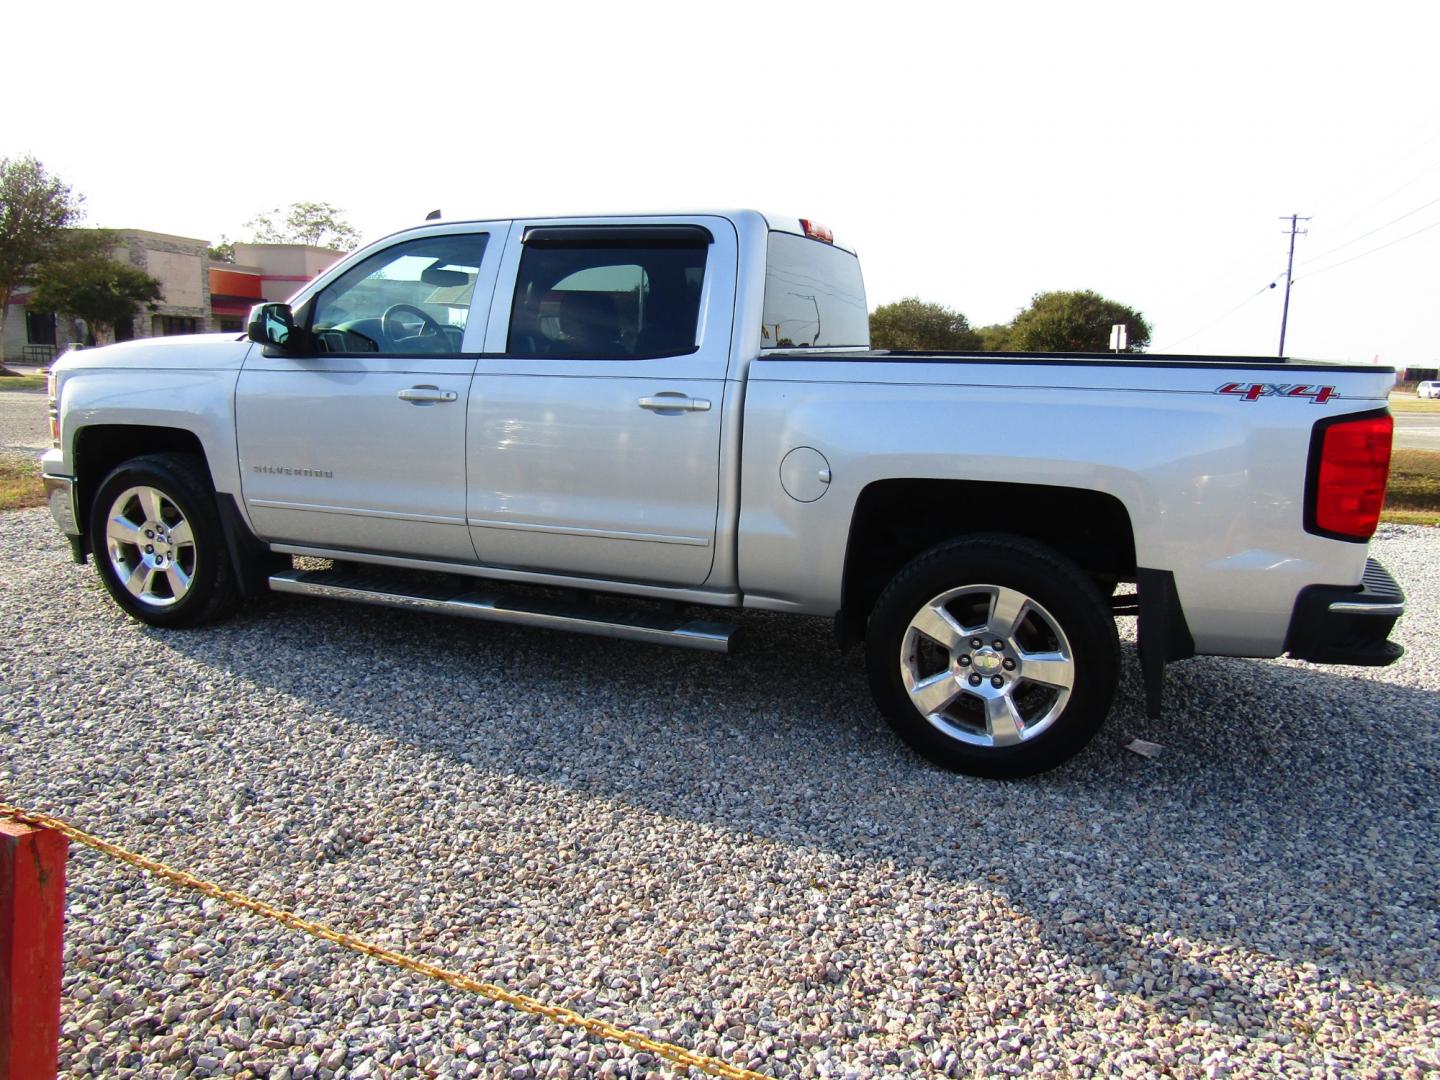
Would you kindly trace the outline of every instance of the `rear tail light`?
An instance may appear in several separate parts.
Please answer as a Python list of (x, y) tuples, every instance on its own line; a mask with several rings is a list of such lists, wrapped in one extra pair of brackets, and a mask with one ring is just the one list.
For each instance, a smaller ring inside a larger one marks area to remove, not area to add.
[(1384, 410), (1319, 422), (1313, 432), (1307, 481), (1305, 526), (1307, 531), (1331, 538), (1364, 543), (1374, 534), (1385, 499), (1390, 464), (1394, 419)]

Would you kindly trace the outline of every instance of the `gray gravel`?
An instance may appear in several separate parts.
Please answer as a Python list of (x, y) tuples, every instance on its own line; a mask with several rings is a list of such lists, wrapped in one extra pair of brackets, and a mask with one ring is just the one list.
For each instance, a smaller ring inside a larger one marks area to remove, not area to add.
[[(942, 774), (909, 754), (871, 710), (857, 656), (836, 655), (825, 623), (747, 614), (748, 648), (734, 659), (279, 597), (209, 631), (160, 633), (125, 620), (103, 595), (91, 569), (71, 565), (43, 510), (0, 515), (0, 798), (54, 812), (148, 854), (418, 955), (782, 1076), (973, 1075), (1043, 1070), (1068, 1075), (1417, 1075), (1440, 1066), (1440, 801), (1439, 531), (1388, 528), (1374, 547), (1412, 597), (1399, 633), (1410, 655), (1382, 672), (1219, 658), (1173, 666), (1164, 721), (1145, 721), (1132, 649), (1117, 711), (1093, 747), (1063, 770), (1008, 785)], [(335, 1077), (669, 1075), (662, 1065), (162, 886), (86, 850), (72, 854), (61, 1070), (67, 1075)], [(1165, 747), (1154, 761), (1124, 751), (1133, 736)]]

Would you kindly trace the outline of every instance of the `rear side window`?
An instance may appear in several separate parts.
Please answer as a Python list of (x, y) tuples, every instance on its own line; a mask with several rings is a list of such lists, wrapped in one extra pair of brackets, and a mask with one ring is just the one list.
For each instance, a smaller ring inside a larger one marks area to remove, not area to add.
[(711, 234), (698, 226), (576, 227), (535, 227), (526, 232), (509, 327), (507, 350), (512, 355), (564, 358), (638, 358), (692, 353), (697, 345), (698, 315)]
[(784, 232), (769, 233), (761, 347), (844, 347), (869, 348), (868, 311), (858, 258), (851, 253), (820, 241)]

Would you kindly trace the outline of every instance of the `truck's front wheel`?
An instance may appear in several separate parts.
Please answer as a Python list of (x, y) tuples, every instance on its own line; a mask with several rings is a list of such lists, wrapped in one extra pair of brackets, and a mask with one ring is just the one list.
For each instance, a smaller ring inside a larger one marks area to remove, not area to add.
[(1119, 669), (1118, 635), (1105, 603), (1086, 574), (1059, 553), (1025, 538), (1005, 535), (983, 535), (948, 541), (920, 555), (900, 572), (878, 599), (867, 628), (867, 661), (874, 698), (897, 733), (924, 756), (945, 767), (980, 776), (1016, 778), (1047, 770), (1075, 755), (1093, 736), (1112, 705)]
[(237, 594), (234, 576), (209, 481), (199, 460), (182, 454), (153, 454), (132, 459), (115, 468), (102, 483), (92, 506), (90, 535), (97, 568), (104, 585), (120, 607), (142, 622), (163, 627), (188, 627), (223, 616), (235, 606)]

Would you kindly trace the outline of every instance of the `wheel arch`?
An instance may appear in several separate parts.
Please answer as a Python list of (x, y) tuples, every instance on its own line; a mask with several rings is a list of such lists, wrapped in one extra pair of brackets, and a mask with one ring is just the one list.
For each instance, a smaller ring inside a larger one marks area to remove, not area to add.
[[(77, 486), (77, 518), (82, 522), (88, 521), (95, 496), (107, 475), (122, 462), (147, 454), (162, 453), (181, 453), (198, 457), (209, 473), (209, 463), (201, 440), (193, 432), (179, 428), (124, 424), (101, 424), (84, 426), (76, 432), (73, 443), (73, 468)], [(88, 548), (90, 540), (87, 534), (85, 541)]]
[[(94, 498), (107, 475), (122, 462), (148, 454), (179, 453), (197, 458), (208, 477), (214, 493), (228, 553), (242, 593), (249, 598), (266, 592), (263, 570), (270, 551), (251, 531), (233, 494), (216, 490), (214, 469), (200, 436), (188, 429), (155, 425), (121, 424), (83, 426), (76, 433), (73, 444), (74, 466), (77, 485), (77, 518), (81, 523), (90, 521)], [(94, 549), (89, 529), (85, 528), (81, 537), (82, 551), (93, 555)]]
[(113, 465), (101, 472), (102, 456), (94, 452), (96, 488), (88, 505), (88, 534), (94, 550), (96, 570), (111, 597), (129, 616), (147, 624), (168, 628), (194, 627), (230, 614), (240, 598), (235, 575), (237, 564), (204, 455), (195, 453), (181, 440), (158, 450), (154, 441), (143, 445), (140, 453), (119, 454)]
[(1058, 486), (947, 479), (887, 479), (871, 483), (862, 490), (853, 509), (845, 555), (837, 634), (843, 646), (863, 638), (865, 621), (886, 584), (913, 558), (947, 539), (978, 533), (1005, 533), (1027, 537), (1057, 550), (1102, 584), (1134, 579), (1136, 568), (1135, 538), (1129, 511), (1116, 496), (1097, 490)]

